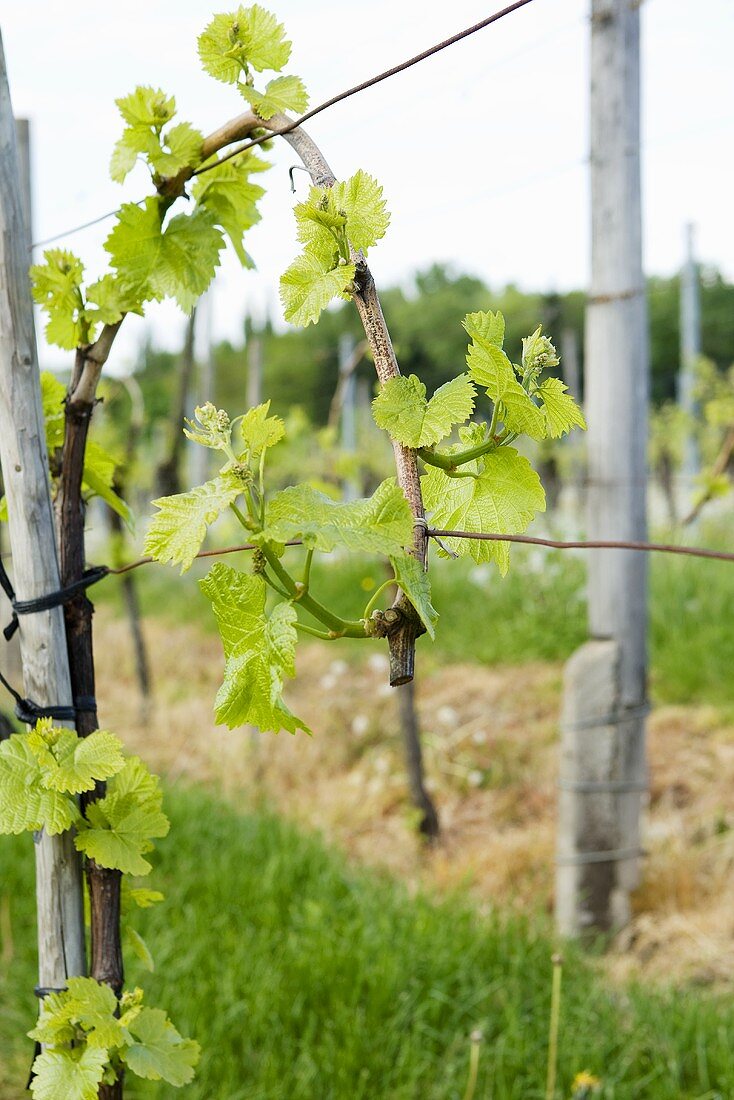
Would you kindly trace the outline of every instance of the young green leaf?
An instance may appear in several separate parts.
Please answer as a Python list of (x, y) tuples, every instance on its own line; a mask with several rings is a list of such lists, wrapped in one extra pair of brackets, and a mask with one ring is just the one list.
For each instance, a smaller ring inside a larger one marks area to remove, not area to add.
[(196, 178), (192, 190), (198, 205), (211, 213), (216, 223), (220, 225), (229, 238), (242, 265), (248, 267), (253, 265), (243, 246), (244, 233), (261, 219), (255, 203), (265, 194), (263, 188), (248, 179), (250, 172), (266, 170), (270, 165), (247, 152), (209, 170)]
[(265, 538), (278, 542), (301, 538), (309, 546), (321, 551), (329, 552), (339, 545), (351, 550), (386, 554), (398, 554), (413, 541), (413, 519), (407, 500), (394, 479), (386, 479), (370, 498), (345, 503), (337, 502), (304, 484), (289, 487), (274, 496), (267, 508)]
[(244, 45), (243, 29), (237, 17), (237, 12), (216, 14), (198, 38), (198, 52), (204, 70), (220, 82), (234, 84), (239, 80), (243, 65)]
[(276, 733), (282, 728), (294, 734), (299, 728), (309, 732), (307, 727), (291, 713), (281, 697), (284, 677), (294, 675), (294, 655), (297, 638), (295, 628), (296, 614), (291, 604), (277, 604), (269, 619), (265, 615), (265, 583), (260, 576), (245, 574), (218, 562), (199, 586), (211, 600), (222, 640), (226, 660), (223, 683), (215, 700), (216, 720), (232, 728), (246, 722)]
[(157, 197), (148, 197), (142, 207), (131, 203), (122, 206), (115, 226), (103, 245), (111, 256), (111, 262), (128, 291), (143, 300), (151, 298), (159, 300), (169, 296), (175, 298), (184, 311), (189, 312), (209, 285), (219, 262), (219, 253), (224, 246), (222, 235), (214, 224), (214, 215), (200, 206), (190, 215), (179, 214), (171, 220), (164, 233), (161, 224), (161, 209)]
[(127, 912), (133, 905), (139, 908), (149, 908), (163, 901), (165, 895), (159, 891), (144, 887), (131, 887), (127, 881), (123, 879), (122, 884), (121, 906), (123, 912)]
[(110, 177), (114, 182), (123, 183), (136, 164), (139, 156), (152, 154), (158, 144), (155, 136), (150, 132), (139, 133), (130, 128), (126, 128), (114, 146), (109, 165), (109, 171)]
[(304, 84), (300, 77), (291, 75), (278, 77), (268, 82), (264, 93), (260, 93), (248, 85), (240, 83), (238, 87), (242, 95), (250, 104), (259, 117), (264, 120), (270, 119), (273, 115), (288, 111), (292, 111), (298, 114), (304, 113), (308, 106), (309, 98)]
[(137, 86), (132, 93), (115, 101), (122, 117), (128, 127), (144, 130), (159, 130), (172, 119), (176, 109), (174, 97), (169, 97), (160, 89), (156, 89), (149, 86)]
[(199, 1060), (200, 1048), (196, 1041), (183, 1038), (162, 1010), (145, 1007), (127, 1026), (133, 1041), (120, 1053), (129, 1069), (141, 1078), (153, 1080), (164, 1080), (173, 1086), (180, 1087), (189, 1083), (194, 1078), (194, 1068)]
[(386, 209), (382, 188), (372, 176), (362, 170), (358, 171), (346, 181), (339, 181), (334, 184), (332, 190), (333, 199), (336, 209), (345, 213), (347, 220), (347, 236), (356, 250), (365, 252), (384, 236), (390, 221), (390, 216)]
[(258, 71), (268, 69), (280, 71), (290, 58), (291, 44), (285, 37), (285, 29), (270, 12), (256, 4), (248, 8), (239, 7), (237, 11), (215, 15), (198, 39), (199, 55), (204, 69), (216, 79), (226, 83), (237, 83), (244, 68), (250, 67)]
[(426, 401), (426, 386), (414, 375), (393, 378), (384, 385), (372, 405), (375, 422), (395, 439), (408, 447), (417, 448), (435, 444), (447, 436), (455, 425), (463, 423), (472, 413), (476, 391), (466, 375), (461, 375), (440, 387), (430, 400)]
[(126, 124), (125, 128), (113, 151), (110, 164), (111, 179), (121, 183), (134, 166), (139, 156), (143, 156), (150, 160), (161, 153), (160, 134), (163, 127), (175, 115), (175, 98), (166, 96), (161, 90), (145, 86), (139, 86), (129, 95), (115, 101)]
[(114, 735), (106, 731), (98, 730), (81, 739), (74, 730), (53, 727), (50, 720), (40, 720), (32, 732), (27, 735), (28, 743), (41, 769), (41, 785), (47, 789), (69, 794), (75, 794), (93, 789), (96, 781), (106, 781), (124, 767), (121, 742)]
[(151, 973), (155, 971), (155, 963), (151, 952), (146, 942), (140, 934), (135, 929), (128, 925), (124, 925), (124, 933), (131, 950), (142, 963), (145, 968)]
[(151, 864), (142, 855), (152, 849), (152, 839), (166, 836), (170, 827), (168, 819), (161, 809), (162, 798), (157, 777), (151, 774), (139, 758), (131, 756), (122, 770), (109, 782), (105, 797), (88, 806), (87, 815), (82, 828), (75, 838), (76, 847), (101, 865), (133, 875), (147, 875), (151, 869)]
[(70, 828), (80, 817), (75, 801), (68, 794), (43, 786), (44, 776), (37, 758), (29, 743), (28, 735), (18, 734), (0, 743), (0, 833), (13, 834), (45, 828), (50, 835), (58, 834)]
[(208, 526), (243, 492), (243, 484), (234, 472), (226, 471), (214, 479), (185, 493), (157, 499), (152, 502), (159, 510), (152, 520), (145, 541), (145, 553), (162, 562), (181, 566), (181, 573), (186, 572), (191, 566), (205, 538)]
[(163, 139), (163, 147), (158, 147), (150, 157), (150, 166), (158, 176), (166, 177), (174, 175), (184, 168), (197, 165), (201, 158), (203, 142), (203, 134), (187, 122), (182, 122), (169, 129)]
[(317, 322), (322, 311), (335, 296), (345, 296), (355, 276), (355, 265), (350, 263), (341, 264), (331, 269), (326, 267), (321, 257), (306, 251), (293, 261), (280, 280), (280, 294), (284, 309), (284, 318), (296, 325), (304, 327)]
[(149, 805), (159, 810), (162, 805), (162, 794), (159, 777), (150, 771), (146, 764), (137, 756), (131, 756), (126, 759), (124, 768), (115, 775), (108, 786), (108, 791), (118, 796), (133, 796), (138, 803)]
[(240, 422), (240, 432), (245, 446), (251, 457), (259, 456), (263, 451), (275, 445), (285, 436), (285, 425), (282, 419), (276, 416), (268, 416), (270, 401), (264, 403), (249, 409)]
[(493, 345), (501, 349), (503, 345), (505, 329), (505, 323), (503, 315), (498, 311), (494, 313), (490, 311), (484, 312), (480, 311), (466, 315), (462, 323), (469, 336), (476, 342), (483, 345)]
[[(526, 458), (510, 447), (502, 447), (477, 462), (467, 463), (461, 470), (477, 475), (451, 478), (434, 466), (421, 480), (425, 507), (432, 515), (432, 526), (441, 529), (507, 534), (522, 533), (538, 511), (545, 511), (545, 495), (539, 478)], [(477, 562), (495, 560), (503, 576), (509, 568), (509, 544), (504, 542), (471, 540), (443, 537), (442, 541), (449, 548), (462, 555), (469, 555)]]
[(96, 1100), (98, 1093), (98, 1087), (103, 1078), (108, 1060), (107, 1050), (91, 1047), (85, 1047), (78, 1050), (47, 1050), (38, 1055), (33, 1062), (33, 1076), (30, 1083), (30, 1091), (35, 1100)]
[(58, 1046), (79, 1038), (80, 1027), (88, 1046), (107, 1050), (122, 1045), (127, 1039), (120, 1020), (117, 1016), (118, 1002), (112, 989), (105, 983), (86, 977), (69, 977), (63, 991), (49, 994), (44, 998), (36, 1027), (28, 1035), (41, 1043)]
[(428, 574), (420, 563), (410, 553), (398, 556), (391, 556), (390, 560), (397, 582), (417, 612), (431, 639), (435, 639), (435, 625), (438, 619), (438, 613), (432, 605), (431, 600), (431, 586)]
[(576, 427), (586, 430), (586, 423), (582, 412), (572, 396), (567, 391), (567, 386), (558, 378), (552, 377), (545, 380), (535, 392), (540, 399), (547, 418), (548, 434), (551, 438), (558, 438)]
[(142, 315), (142, 310), (134, 298), (125, 292), (118, 279), (113, 274), (108, 274), (87, 287), (85, 312), (95, 322), (100, 322), (104, 324), (116, 324), (125, 312), (136, 312)]
[(507, 428), (514, 432), (526, 434), (537, 441), (546, 437), (546, 421), (542, 411), (532, 400), (517, 380), (511, 362), (500, 348), (488, 342), (474, 343), (470, 345), (467, 360), (471, 379), (486, 389), (489, 396), (494, 402), (500, 404), (500, 417)]
[(33, 265), (30, 270), (33, 298), (47, 312), (49, 319), (45, 330), (48, 341), (65, 350), (72, 350), (87, 340), (87, 325), (81, 288), (84, 270), (83, 264), (72, 252), (58, 249), (44, 251), (44, 263)]
[(294, 207), (297, 229), (297, 238), (304, 246), (304, 250), (319, 260), (324, 270), (333, 270), (339, 263), (341, 249), (342, 258), (346, 260), (348, 244), (345, 234), (346, 214), (342, 211), (337, 210), (332, 189), (312, 187), (309, 192), (308, 198)]
[(239, 7), (238, 18), (243, 27), (243, 36), (245, 44), (247, 65), (260, 72), (266, 70), (280, 71), (287, 63), (290, 57), (292, 44), (286, 37), (285, 27), (278, 21), (274, 15), (258, 4), (245, 8)]
[(161, 812), (136, 805), (133, 800), (108, 795), (105, 799), (91, 805), (87, 812), (87, 826), (75, 836), (75, 848), (102, 866), (138, 876), (147, 875), (153, 867), (143, 856), (143, 852), (150, 851), (150, 839), (163, 836), (168, 832), (167, 820)]
[(118, 495), (113, 486), (118, 463), (116, 459), (92, 439), (87, 444), (84, 461), (83, 480), (83, 488), (98, 496), (123, 519), (129, 530), (134, 531), (134, 518), (126, 502)]
[(119, 1021), (116, 1017), (118, 1002), (113, 990), (106, 984), (89, 977), (69, 977), (66, 983), (67, 988), (62, 998), (70, 1015), (87, 1033), (86, 1040), (89, 1046), (108, 1049), (120, 1045), (124, 1040), (124, 1034)]
[(211, 601), (226, 658), (236, 651), (254, 649), (262, 642), (265, 630), (265, 606), (266, 584), (260, 575), (246, 574), (218, 561), (199, 584), (202, 591)]
[[(297, 204), (294, 208), (294, 215), (296, 219), (298, 239), (305, 244), (309, 243), (314, 232), (314, 225), (327, 230), (340, 229), (346, 226), (347, 222), (346, 212), (337, 208), (333, 188), (311, 186), (307, 199)], [(329, 234), (332, 241), (335, 239)]]
[(66, 386), (54, 375), (48, 371), (41, 371), (41, 388), (43, 411), (46, 433), (46, 444), (49, 455), (53, 455), (56, 450), (63, 446), (65, 434), (65, 425), (64, 404), (66, 397)]

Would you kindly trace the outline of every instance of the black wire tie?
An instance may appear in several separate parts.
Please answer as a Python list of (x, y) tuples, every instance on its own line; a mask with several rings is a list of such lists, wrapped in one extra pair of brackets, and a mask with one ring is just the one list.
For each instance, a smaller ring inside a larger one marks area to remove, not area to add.
[(11, 621), (3, 630), (4, 637), (9, 642), (19, 627), (18, 615), (38, 613), (68, 603), (75, 595), (101, 580), (109, 574), (109, 567), (103, 565), (92, 567), (86, 570), (81, 578), (69, 585), (31, 600), (17, 600), (9, 577), (0, 559), (0, 584), (11, 603), (14, 612)]

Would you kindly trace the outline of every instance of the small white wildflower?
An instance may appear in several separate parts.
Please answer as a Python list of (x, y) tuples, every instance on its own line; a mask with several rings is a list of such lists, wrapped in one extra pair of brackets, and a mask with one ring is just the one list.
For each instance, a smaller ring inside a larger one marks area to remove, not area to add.
[(352, 733), (357, 737), (363, 737), (369, 728), (370, 722), (368, 716), (361, 714), (354, 715), (351, 725)]
[(439, 708), (436, 713), (436, 718), (439, 723), (448, 726), (455, 726), (458, 722), (458, 713), (453, 707), (446, 705)]
[(389, 668), (389, 660), (384, 654), (374, 653), (368, 658), (367, 664), (370, 671), (379, 674), (385, 673)]

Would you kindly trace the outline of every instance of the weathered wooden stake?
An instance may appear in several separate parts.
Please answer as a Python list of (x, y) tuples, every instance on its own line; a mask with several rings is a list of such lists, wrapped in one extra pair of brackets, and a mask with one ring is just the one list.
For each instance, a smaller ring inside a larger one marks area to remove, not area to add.
[[(646, 455), (648, 390), (647, 317), (641, 247), (639, 6), (626, 0), (592, 0), (591, 37), (591, 132), (592, 274), (586, 326), (586, 400), (589, 464), (588, 537), (642, 540), (646, 537)], [(645, 778), (645, 735), (647, 586), (646, 555), (596, 549), (589, 554), (589, 623), (592, 639), (609, 639), (616, 647), (602, 658), (597, 650), (585, 648), (571, 659), (564, 710), (566, 717), (558, 842), (557, 915), (565, 934), (578, 934), (591, 928), (608, 931), (625, 923), (629, 915), (629, 893), (638, 882), (641, 787)], [(586, 661), (595, 667), (600, 660), (607, 663), (599, 691), (604, 707), (587, 698), (588, 687), (574, 671)], [(591, 766), (585, 755), (603, 740), (606, 746)], [(594, 829), (583, 830), (572, 824), (593, 815)], [(594, 786), (588, 788), (587, 768), (592, 768)], [(605, 812), (591, 814), (594, 800)]]
[[(17, 598), (30, 600), (60, 588), (31, 297), (28, 276), (30, 245), (20, 190), (16, 136), (3, 49), (0, 39), (0, 273), (0, 458), (8, 504), (8, 524)], [(40, 987), (63, 988), (68, 977), (86, 972), (80, 857), (75, 850), (71, 832), (53, 837), (40, 833), (35, 844)], [(72, 698), (62, 609), (56, 608), (21, 618), (20, 639), (26, 695), (41, 705), (71, 705)]]

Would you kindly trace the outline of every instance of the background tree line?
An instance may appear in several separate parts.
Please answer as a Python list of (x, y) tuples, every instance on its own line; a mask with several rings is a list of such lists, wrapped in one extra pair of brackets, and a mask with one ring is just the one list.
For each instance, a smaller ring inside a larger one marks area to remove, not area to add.
[[(519, 354), (521, 339), (541, 321), (559, 346), (572, 333), (578, 350), (580, 379), (583, 375), (585, 293), (579, 290), (558, 294), (528, 293), (511, 284), (495, 291), (477, 277), (456, 272), (446, 265), (436, 264), (415, 276), (410, 286), (389, 288), (381, 298), (403, 373), (416, 373), (431, 391), (452, 377), (465, 357), (467, 339), (460, 321), (467, 311), (500, 309), (506, 318), (506, 345), (511, 356)], [(359, 341), (358, 320), (344, 307), (326, 312), (318, 326), (277, 331), (270, 319), (256, 331), (262, 343), (265, 390), (271, 398), (273, 411), (284, 416), (296, 404), (316, 427), (326, 424), (337, 381), (339, 337), (348, 332)], [(675, 397), (679, 359), (679, 277), (653, 277), (648, 280), (652, 401), (656, 406)], [(144, 435), (159, 445), (161, 432), (179, 402), (182, 362), (188, 352), (166, 352), (149, 345), (143, 348), (135, 374), (143, 394), (145, 413)], [(724, 371), (734, 360), (734, 287), (715, 269), (703, 269), (701, 280), (702, 353)], [(245, 318), (241, 346), (222, 341), (212, 349), (214, 393), (209, 395), (218, 406), (237, 411), (246, 405), (247, 343), (254, 335), (252, 320)], [(372, 389), (375, 381), (371, 364), (365, 361), (357, 372)], [(187, 408), (199, 398), (194, 377), (190, 378)], [(126, 417), (124, 402), (112, 402), (111, 414), (118, 404), (120, 417)]]

